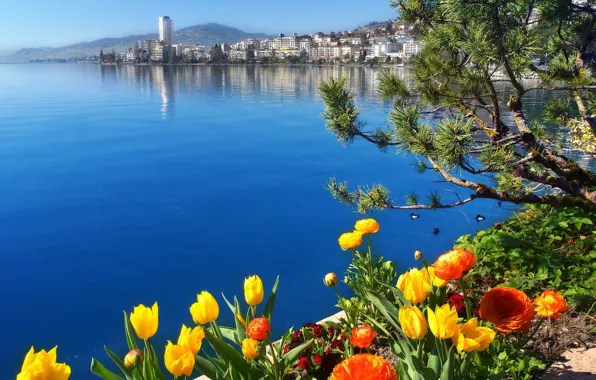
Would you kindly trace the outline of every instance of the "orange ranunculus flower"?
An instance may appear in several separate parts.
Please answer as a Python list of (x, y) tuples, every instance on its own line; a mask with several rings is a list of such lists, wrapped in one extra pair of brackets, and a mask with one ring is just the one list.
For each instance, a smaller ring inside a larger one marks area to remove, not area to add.
[(426, 280), (426, 275), (428, 272), (429, 282), (429, 283), (432, 282), (433, 286), (440, 288), (444, 287), (448, 285), (448, 281), (442, 279), (437, 276), (434, 267), (430, 266), (427, 267), (422, 269), (422, 273)]
[(265, 341), (269, 336), (271, 327), (269, 322), (265, 317), (260, 317), (250, 321), (247, 328), (247, 334), (249, 338), (259, 341)]
[(505, 334), (518, 331), (527, 332), (530, 328), (534, 313), (531, 299), (523, 292), (517, 289), (506, 287), (498, 287), (492, 289), (485, 293), (480, 302), (479, 315), (483, 320), (492, 322), (498, 332)]
[(473, 266), (477, 258), (470, 251), (459, 248), (457, 248), (440, 256), (435, 262), (433, 266), (437, 277), (444, 280), (456, 280), (462, 277), (464, 273), (470, 270)]
[(354, 232), (345, 233), (340, 236), (338, 240), (340, 246), (344, 251), (350, 249), (359, 247), (362, 243), (362, 233), (358, 231), (352, 231)]
[(552, 290), (545, 290), (542, 294), (535, 299), (533, 303), (536, 306), (535, 311), (538, 315), (542, 317), (547, 318), (557, 319), (561, 317), (563, 313), (568, 311), (568, 307), (567, 303), (565, 299), (561, 294), (556, 292)]
[(360, 232), (364, 234), (372, 234), (377, 233), (380, 227), (379, 224), (375, 219), (369, 218), (367, 219), (363, 219), (356, 222), (355, 226), (355, 230)]
[(376, 337), (376, 333), (372, 327), (365, 325), (357, 328), (353, 328), (351, 332), (350, 341), (354, 346), (361, 348), (368, 348), (372, 343)]
[(334, 369), (329, 379), (332, 380), (397, 380), (398, 378), (396, 370), (391, 364), (381, 357), (370, 354), (357, 354), (339, 363)]

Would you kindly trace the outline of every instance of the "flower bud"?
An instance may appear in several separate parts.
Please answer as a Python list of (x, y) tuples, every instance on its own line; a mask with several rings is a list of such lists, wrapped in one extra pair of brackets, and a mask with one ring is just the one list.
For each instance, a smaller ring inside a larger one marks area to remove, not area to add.
[(337, 283), (338, 280), (336, 274), (331, 272), (326, 275), (323, 280), (326, 286), (331, 287), (335, 287)]
[(264, 341), (269, 337), (271, 328), (269, 321), (265, 317), (260, 317), (250, 321), (247, 328), (247, 334), (249, 338), (259, 341)]
[(133, 369), (140, 365), (141, 364), (143, 359), (143, 355), (141, 351), (139, 349), (135, 349), (127, 353), (127, 354), (124, 359), (124, 364), (126, 368)]
[(419, 251), (415, 251), (414, 256), (416, 260), (421, 260), (423, 256), (421, 252)]

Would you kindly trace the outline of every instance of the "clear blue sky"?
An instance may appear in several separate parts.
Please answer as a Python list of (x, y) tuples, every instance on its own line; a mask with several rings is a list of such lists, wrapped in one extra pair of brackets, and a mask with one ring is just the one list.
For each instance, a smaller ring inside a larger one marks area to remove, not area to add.
[(152, 32), (157, 32), (157, 18), (161, 15), (168, 15), (174, 20), (176, 28), (214, 22), (238, 28), (248, 32), (283, 33), (312, 33), (318, 31), (333, 31), (349, 29), (371, 21), (386, 20), (394, 17), (395, 13), (389, 6), (389, 0), (303, 0), (299, 1), (277, 0), (109, 0), (0, 0), (0, 11), (2, 15), (0, 49), (13, 49), (25, 47), (58, 46), (106, 37), (115, 37)]

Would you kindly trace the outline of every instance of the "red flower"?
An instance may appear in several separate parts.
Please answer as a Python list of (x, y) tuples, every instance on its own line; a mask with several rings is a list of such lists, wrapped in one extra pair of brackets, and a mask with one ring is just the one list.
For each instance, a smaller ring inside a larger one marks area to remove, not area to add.
[(283, 350), (283, 353), (284, 355), (288, 353), (290, 348), (289, 349), (289, 345), (286, 345)]
[(313, 358), (313, 360), (317, 365), (321, 365), (323, 362), (323, 356), (319, 355), (320, 354), (315, 354)]
[(247, 334), (249, 338), (257, 340), (262, 341), (266, 340), (269, 336), (271, 327), (269, 322), (266, 318), (262, 317), (251, 320), (248, 326), (247, 330)]
[(306, 370), (310, 368), (310, 362), (308, 358), (304, 356), (300, 358), (299, 358), (297, 366), (301, 369)]
[(448, 298), (448, 302), (454, 307), (455, 307), (458, 314), (464, 312), (465, 310), (465, 304), (463, 298), (460, 294), (454, 293)]
[(334, 335), (335, 331), (335, 327), (332, 325), (331, 324), (328, 328), (327, 332), (330, 338), (331, 337)]
[(302, 336), (302, 331), (300, 330), (298, 330), (293, 333), (292, 340), (296, 341), (299, 340)]
[(313, 328), (313, 334), (315, 338), (316, 338), (320, 337), (323, 333), (323, 326), (319, 325), (315, 325)]

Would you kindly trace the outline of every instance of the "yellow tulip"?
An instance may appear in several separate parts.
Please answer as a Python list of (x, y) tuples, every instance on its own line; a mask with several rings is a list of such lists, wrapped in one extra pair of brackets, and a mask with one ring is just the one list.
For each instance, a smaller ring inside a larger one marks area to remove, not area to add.
[(189, 376), (191, 375), (195, 364), (195, 357), (191, 351), (186, 347), (175, 345), (168, 341), (165, 351), (164, 358), (164, 363), (168, 371), (176, 377), (184, 375)]
[(363, 219), (356, 222), (355, 226), (355, 230), (360, 232), (364, 234), (372, 234), (377, 233), (380, 227), (379, 224), (375, 219), (370, 218), (368, 219)]
[(245, 279), (244, 284), (244, 293), (247, 304), (251, 306), (255, 306), (259, 304), (263, 301), (264, 297), (264, 292), (263, 285), (262, 281), (258, 275), (254, 275)]
[[(428, 275), (427, 273), (423, 273), (423, 274), (429, 283), (432, 279), (432, 284), (436, 287), (440, 288), (444, 287), (448, 285), (448, 281), (442, 279), (435, 275), (435, 271), (434, 267), (430, 266), (427, 267), (421, 270), (424, 272), (428, 272)], [(428, 279), (429, 277), (431, 279), (429, 280)]]
[(340, 246), (344, 251), (350, 249), (359, 247), (362, 243), (362, 233), (358, 231), (352, 231), (354, 232), (345, 233), (340, 236), (338, 240)]
[(203, 325), (214, 321), (218, 318), (219, 312), (219, 308), (217, 302), (213, 296), (207, 291), (204, 291), (197, 295), (197, 302), (193, 303), (190, 308), (190, 312), (192, 316), (195, 323)]
[(242, 341), (242, 352), (245, 357), (250, 360), (252, 360), (258, 357), (259, 356), (258, 347), (259, 341), (253, 339), (247, 338)]
[(405, 335), (412, 339), (419, 340), (424, 338), (427, 332), (427, 323), (425, 318), (421, 311), (415, 306), (403, 306), (399, 311), (399, 321), (401, 325), (403, 331)]
[(184, 347), (188, 348), (193, 354), (193, 355), (197, 355), (201, 348), (203, 339), (205, 338), (205, 334), (202, 327), (197, 327), (193, 328), (187, 327), (183, 325), (179, 336), (177, 344)]
[(49, 351), (42, 350), (36, 354), (33, 345), (26, 355), (23, 363), (21, 371), (16, 378), (18, 380), (44, 380), (48, 379), (53, 380), (66, 380), (70, 377), (71, 371), (70, 367), (63, 363), (56, 363), (57, 357), (57, 346)]
[(429, 327), (434, 336), (440, 339), (450, 339), (455, 333), (458, 317), (457, 312), (455, 307), (451, 307), (448, 303), (440, 307), (437, 305), (434, 312), (429, 308), (427, 309), (428, 315), (428, 321)]
[(137, 336), (141, 339), (148, 339), (154, 336), (158, 329), (158, 305), (156, 301), (150, 309), (142, 304), (135, 307), (133, 311), (130, 315), (130, 322)]
[[(398, 278), (397, 287), (401, 290), (408, 301), (413, 304), (417, 304), (425, 301), (430, 293), (430, 284), (428, 278), (428, 274), (425, 270), (411, 269), (410, 271), (403, 274)], [(424, 275), (426, 275), (426, 280), (424, 276)]]
[(452, 342), (456, 347), (459, 353), (463, 352), (482, 351), (487, 349), (496, 336), (496, 332), (487, 327), (477, 327), (478, 322), (476, 318), (472, 318), (467, 323), (456, 325), (455, 332), (452, 338)]

